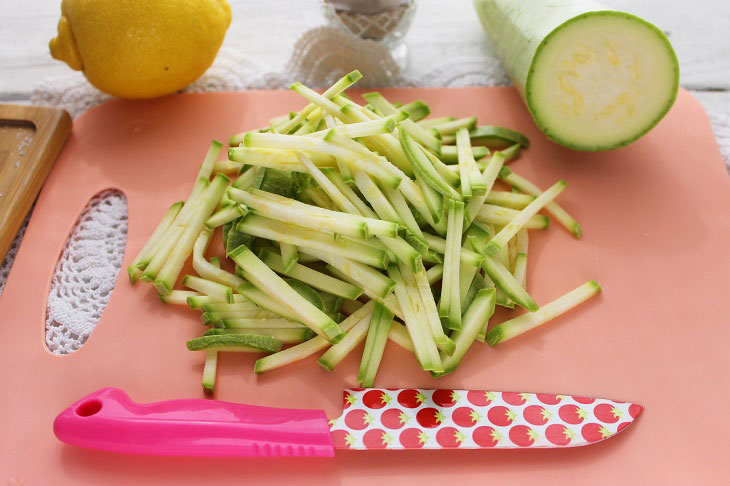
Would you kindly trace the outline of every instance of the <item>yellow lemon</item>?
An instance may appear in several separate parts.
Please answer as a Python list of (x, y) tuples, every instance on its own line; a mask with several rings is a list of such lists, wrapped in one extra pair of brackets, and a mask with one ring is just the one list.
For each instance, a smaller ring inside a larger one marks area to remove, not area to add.
[(213, 62), (231, 21), (231, 11), (227, 0), (62, 0), (62, 15), (58, 24), (58, 35), (48, 43), (52, 56), (67, 63), (71, 68), (82, 71), (90, 83), (102, 91), (123, 98), (151, 98), (175, 92), (199, 78)]

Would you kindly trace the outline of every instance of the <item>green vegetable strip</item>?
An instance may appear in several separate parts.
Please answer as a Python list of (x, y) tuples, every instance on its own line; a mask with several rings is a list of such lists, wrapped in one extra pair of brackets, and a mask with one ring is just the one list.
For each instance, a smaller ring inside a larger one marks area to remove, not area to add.
[(146, 259), (137, 264), (137, 268), (144, 269), (144, 272), (140, 278), (142, 281), (149, 282), (153, 281), (155, 277), (165, 263), (170, 253), (181, 236), (185, 226), (179, 223), (184, 212), (189, 212), (196, 202), (198, 198), (202, 197), (205, 190), (209, 185), (209, 180), (199, 178), (196, 182), (189, 198), (157, 243), (153, 246), (148, 255), (149, 261)]
[[(484, 204), (480, 209), (476, 216), (475, 220), (487, 224), (502, 226), (509, 224), (521, 211), (489, 204)], [(529, 229), (546, 229), (549, 225), (549, 218), (541, 214), (536, 214), (529, 219), (524, 226)]]
[(294, 313), (300, 321), (318, 334), (323, 336), (331, 342), (338, 342), (344, 335), (338, 325), (324, 313), (303, 297), (257, 257), (246, 246), (242, 246), (232, 252), (230, 256), (245, 272), (247, 279), (257, 287)]
[(350, 329), (339, 342), (331, 347), (318, 359), (317, 363), (328, 371), (332, 371), (348, 354), (364, 340), (368, 332), (369, 324), (370, 319), (363, 319)]
[(391, 325), (390, 330), (388, 336), (388, 340), (393, 342), (410, 352), (415, 353), (414, 347), (407, 329), (404, 325), (394, 320)]
[[(396, 187), (400, 184), (401, 178), (395, 175), (380, 163), (371, 159), (365, 159), (348, 149), (324, 139), (287, 135), (252, 133), (247, 133), (243, 143), (245, 147), (254, 147), (317, 152), (340, 158), (352, 166), (361, 168), (383, 183)], [(331, 129), (330, 133), (337, 129)]]
[(561, 180), (539, 196), (525, 208), (521, 211), (491, 239), (487, 246), (487, 252), (491, 255), (496, 255), (523, 226), (544, 207), (550, 202), (567, 187), (566, 181)]
[[(305, 342), (262, 358), (256, 361), (254, 371), (258, 374), (275, 369), (300, 360), (312, 355), (330, 346), (330, 343), (321, 336), (317, 336)], [(358, 323), (364, 319), (368, 319), (375, 305), (375, 301), (370, 301), (358, 309), (340, 323), (340, 327), (344, 332), (348, 332)]]
[[(414, 120), (406, 119), (399, 124), (402, 129), (406, 131), (417, 141), (425, 147), (434, 152), (440, 153), (441, 142), (428, 131), (420, 126)], [(393, 106), (389, 101), (378, 92), (369, 93), (363, 94), (363, 98), (373, 105), (379, 111), (386, 115), (391, 115), (397, 113), (398, 109)]]
[(423, 241), (424, 245), (423, 234), (410, 209), (404, 197), (400, 191), (386, 187), (382, 189), (387, 199), (395, 210), (398, 216), (400, 221), (413, 236), (419, 240)]
[(469, 200), (465, 208), (465, 229), (469, 227), (490, 195), (492, 189), (500, 170), (502, 167), (506, 158), (502, 152), (495, 152), (485, 167), (481, 175), (482, 181), (485, 187), (485, 192)]
[(247, 190), (255, 181), (257, 177), (257, 167), (248, 167), (245, 171), (241, 173), (237, 179), (233, 181), (232, 186), (237, 189), (243, 190)]
[[(467, 248), (462, 247), (460, 251), (460, 261), (475, 266), (481, 266), (484, 257), (478, 253)], [(428, 233), (424, 233), (424, 237), (431, 248), (438, 253), (445, 255), (446, 247), (446, 240), (437, 236)]]
[(435, 169), (444, 180), (450, 185), (454, 187), (459, 186), (460, 182), (460, 176), (452, 171), (449, 166), (443, 163), (438, 157), (428, 150), (423, 149), (422, 151), (432, 163)]
[(532, 312), (537, 310), (538, 306), (525, 290), (520, 285), (515, 279), (510, 271), (498, 260), (492, 257), (487, 256), (484, 260), (482, 266), (485, 271), (498, 288), (504, 292), (510, 299), (522, 307)]
[[(468, 131), (476, 127), (477, 121), (477, 117), (468, 117), (470, 118), (465, 118), (450, 120), (445, 120), (441, 123), (436, 123), (431, 126), (443, 136), (456, 134), (458, 130), (464, 128), (467, 132), (468, 137)], [(458, 144), (458, 134), (457, 136), (457, 146)]]
[(419, 144), (415, 142), (411, 136), (402, 129), (399, 133), (399, 139), (403, 150), (410, 162), (416, 175), (438, 192), (449, 198), (461, 201), (464, 197), (445, 181), (435, 168), (432, 163)]
[[(360, 282), (342, 272), (337, 268), (331, 265), (327, 265), (327, 271), (337, 278), (347, 281), (352, 284), (361, 287), (365, 296), (374, 301), (381, 303), (398, 317), (403, 320), (403, 313), (398, 301), (393, 294), (392, 291), (395, 287), (392, 287), (386, 297), (382, 297), (376, 294), (376, 292)], [(393, 280), (384, 275), (384, 277), (391, 281)]]
[(214, 393), (215, 387), (217, 368), (218, 351), (212, 350), (206, 352), (206, 356), (202, 380), (202, 387), (205, 393), (210, 394)]
[(460, 308), (465, 309), (468, 305), (467, 301), (468, 299), (469, 291), (479, 269), (480, 268), (474, 266), (465, 264), (460, 262), (459, 267), (459, 287), (458, 285), (460, 300)]
[(254, 214), (249, 213), (237, 224), (237, 230), (247, 234), (275, 241), (288, 243), (297, 246), (301, 252), (309, 249), (349, 258), (359, 262), (379, 268), (386, 268), (388, 259), (386, 252), (346, 238), (333, 239), (332, 234), (300, 227), (294, 232), (289, 225)]
[(486, 327), (495, 309), (495, 289), (491, 288), (489, 289), (482, 289), (478, 291), (474, 299), (466, 311), (463, 318), (463, 325), (461, 330), (456, 331), (452, 334), (455, 344), (455, 352), (450, 356), (442, 355), (442, 361), (445, 372), (437, 376), (449, 373), (455, 370), (461, 362), (469, 349), (476, 339), (481, 329)]
[(149, 262), (152, 248), (156, 246), (166, 231), (174, 221), (184, 204), (184, 201), (178, 201), (170, 206), (150, 237), (131, 264), (128, 268), (129, 279), (132, 284), (136, 283), (141, 273), (145, 266), (142, 262)]
[[(342, 176), (335, 171), (331, 170), (331, 171), (324, 172), (327, 177), (335, 186), (352, 204), (356, 208), (357, 212), (353, 212), (350, 214), (359, 214), (371, 218), (377, 218), (377, 214), (364, 203), (357, 194), (353, 191), (351, 187), (346, 184)], [(349, 206), (344, 205), (338, 209), (347, 212), (351, 212), (344, 208)]]
[(216, 228), (234, 220), (242, 216), (246, 212), (240, 205), (236, 204), (222, 209), (210, 216), (205, 222), (205, 226), (210, 229)]
[(466, 128), (460, 128), (456, 133), (457, 148), (458, 154), (458, 162), (460, 173), (462, 193), (465, 197), (471, 197), (472, 194), (478, 196), (487, 194), (487, 182), (480, 172), (473, 156), (468, 132)]
[(227, 175), (237, 174), (243, 167), (241, 163), (228, 160), (216, 160), (213, 169), (215, 173), (223, 173)]
[(322, 273), (303, 265), (296, 263), (292, 265), (290, 269), (286, 270), (284, 264), (282, 257), (268, 250), (263, 250), (260, 257), (270, 268), (279, 273), (283, 273), (290, 277), (301, 281), (313, 287), (333, 295), (352, 300), (357, 299), (362, 293), (362, 289)]
[(431, 332), (431, 336), (439, 349), (449, 354), (453, 353), (454, 347), (453, 342), (445, 333), (440, 321), (438, 312), (425, 269), (414, 273), (406, 268), (401, 268), (401, 273), (407, 288), (411, 288), (415, 287), (418, 291), (418, 295), (413, 297), (414, 301), (418, 297), (422, 306), (424, 317), (427, 321)]
[(394, 283), (391, 279), (381, 273), (370, 267), (347, 258), (334, 255), (330, 253), (322, 252), (314, 250), (303, 250), (306, 252), (320, 259), (352, 280), (356, 281), (360, 288), (371, 290), (376, 295), (383, 298), (387, 296), (392, 290)]
[(403, 312), (403, 320), (408, 332), (414, 347), (414, 353), (421, 367), (425, 370), (430, 370), (435, 366), (431, 361), (427, 347), (427, 334), (430, 335), (430, 331), (421, 325), (415, 312), (407, 290), (402, 277), (396, 265), (391, 265), (388, 270), (391, 277), (395, 282), (394, 293)]
[[(357, 211), (350, 213), (346, 211), (343, 213), (310, 205), (276, 194), (251, 188), (249, 192), (257, 197), (264, 198), (284, 204), (288, 204), (306, 211), (314, 212), (320, 215), (334, 217), (361, 222), (366, 225), (369, 233), (374, 235), (397, 236), (398, 232), (398, 225), (387, 221), (380, 220), (374, 212), (369, 211), (367, 215), (363, 216)], [(339, 188), (328, 188), (336, 198), (333, 199), (339, 201), (340, 197), (338, 195)], [(355, 198), (360, 199), (355, 194)]]
[(218, 174), (209, 186), (196, 202), (196, 208), (190, 213), (189, 220), (180, 235), (175, 245), (155, 279), (154, 284), (159, 293), (163, 295), (170, 292), (174, 286), (185, 262), (192, 252), (194, 243), (204, 226), (205, 221), (212, 213), (230, 181), (225, 175)]
[(245, 301), (245, 298), (243, 302), (231, 303), (224, 303), (214, 302), (204, 303), (202, 307), (204, 308), (206, 312), (229, 312), (233, 311), (240, 312), (255, 312), (263, 310), (251, 302)]
[(432, 367), (437, 371), (442, 370), (441, 361), (438, 352), (439, 347), (443, 347), (446, 352), (453, 352), (453, 344), (450, 339), (446, 337), (441, 326), (436, 326), (435, 330), (426, 308), (418, 287), (413, 276), (405, 266), (400, 265), (399, 268), (417, 321), (422, 330), (427, 350)]
[(360, 387), (372, 387), (379, 367), (388, 337), (393, 318), (393, 314), (378, 302), (375, 307), (374, 311), (369, 323), (365, 344), (357, 377), (358, 382)]
[[(255, 167), (265, 167), (277, 170), (303, 173), (307, 172), (304, 166), (300, 163), (295, 150), (254, 147), (237, 147), (228, 149), (228, 156), (232, 159), (247, 165), (251, 165)], [(312, 162), (319, 167), (336, 167), (335, 157), (317, 152), (305, 152)], [(245, 190), (245, 187), (238, 187), (234, 182), (234, 187)], [(255, 171), (252, 176), (255, 180)]]
[(210, 297), (219, 302), (229, 303), (233, 302), (232, 294), (233, 290), (229, 287), (222, 284), (191, 275), (186, 275), (182, 281), (182, 285), (197, 291)]
[(279, 244), (281, 254), (282, 266), (282, 270), (284, 273), (289, 272), (292, 268), (298, 261), (298, 252), (296, 246), (290, 244), (284, 243)]
[(515, 264), (513, 274), (515, 278), (521, 285), (524, 289), (526, 286), (526, 272), (527, 266), (528, 246), (529, 242), (528, 231), (525, 229), (521, 229), (517, 234), (515, 238), (516, 242), (515, 246), (516, 252)]
[(461, 298), (459, 294), (459, 271), (461, 260), (460, 254), (461, 250), (464, 204), (458, 201), (449, 201), (449, 232), (447, 233), (445, 258), (444, 265), (444, 282), (449, 281), (447, 285), (442, 286), (447, 292), (442, 291), (441, 301), (443, 311), (443, 303), (445, 299), (450, 300), (446, 307), (446, 313), (447, 321), (449, 329), (460, 329), (461, 325)]
[(321, 188), (317, 187), (311, 188), (311, 187), (304, 190), (301, 195), (303, 200), (305, 195), (308, 199), (307, 202), (311, 201), (315, 205), (321, 208), (326, 209), (333, 211), (335, 210), (335, 205), (327, 195)]
[[(338, 95), (360, 79), (362, 75), (359, 71), (355, 70), (342, 78), (324, 92), (322, 96), (328, 98)], [(302, 122), (305, 118), (311, 114), (318, 106), (313, 103), (311, 103), (306, 106), (293, 118), (283, 125), (274, 130), (278, 133), (287, 133)]]
[(433, 229), (437, 231), (440, 235), (445, 235), (446, 231), (446, 220), (445, 216), (446, 212), (446, 205), (444, 202), (444, 197), (424, 181), (421, 176), (416, 175), (416, 183), (424, 195), (432, 222), (430, 223)]
[[(288, 307), (283, 305), (278, 301), (259, 289), (254, 285), (248, 282), (245, 283), (236, 290), (246, 299), (261, 308), (278, 315), (286, 319), (293, 321), (300, 321), (299, 317), (291, 311)], [(234, 293), (234, 299), (236, 296)]]
[[(522, 192), (537, 197), (543, 193), (538, 187), (526, 179), (510, 170), (511, 169), (505, 167), (500, 171), (499, 178), (518, 189)], [(561, 207), (556, 202), (552, 201), (545, 206), (546, 210), (555, 217), (558, 222), (571, 232), (577, 238), (582, 237), (582, 230), (580, 224)]]
[(520, 210), (525, 208), (530, 203), (535, 200), (535, 197), (530, 195), (503, 191), (490, 191), (486, 198), (485, 202), (489, 204)]
[(380, 219), (393, 222), (402, 226), (403, 223), (397, 212), (393, 207), (380, 189), (370, 178), (365, 172), (356, 168), (353, 172), (355, 183), (360, 191), (373, 208)]
[[(456, 146), (452, 146), (442, 145), (440, 159), (444, 164), (448, 164), (447, 169), (453, 173), (458, 175), (458, 150)], [(479, 160), (482, 159), (489, 155), (489, 149), (482, 146), (472, 146), (472, 155), (477, 162), (478, 168), (485, 164)]]
[[(356, 239), (367, 239), (370, 234), (366, 223), (339, 212), (322, 209), (315, 210), (311, 207), (289, 198), (282, 197), (274, 199), (261, 196), (255, 193), (243, 191), (231, 188), (229, 192), (231, 198), (246, 205), (259, 215), (296, 226), (303, 227), (318, 231), (322, 231), (349, 236)], [(397, 234), (397, 224), (390, 228), (385, 227), (388, 235)], [(373, 220), (373, 227), (379, 230), (383, 227), (378, 220)], [(293, 233), (298, 229), (292, 228)]]
[[(389, 133), (392, 133), (396, 126), (398, 119), (404, 119), (403, 115), (394, 114), (393, 115), (375, 120), (342, 125), (338, 127), (338, 131), (345, 136), (352, 138), (365, 137)], [(309, 136), (314, 137), (324, 137), (329, 130), (327, 129), (321, 131), (310, 133)]]
[[(390, 134), (383, 134), (365, 138), (361, 140), (369, 149), (382, 154), (392, 163), (410, 177), (413, 177), (413, 171), (407, 158), (400, 146), (397, 138)], [(333, 97), (333, 101), (340, 106), (344, 117), (351, 121), (364, 121), (372, 119), (378, 119), (378, 116), (357, 104), (341, 96)]]
[(452, 116), (444, 116), (442, 117), (432, 118), (428, 119), (424, 119), (417, 122), (422, 128), (429, 129), (434, 128), (445, 123), (451, 122), (456, 120), (456, 117)]
[(212, 234), (210, 231), (202, 230), (195, 242), (193, 249), (193, 256), (192, 261), (194, 269), (202, 278), (213, 281), (234, 289), (238, 288), (246, 282), (243, 279), (220, 268), (208, 262), (205, 258), (205, 253), (209, 245)]
[(494, 346), (541, 325), (559, 316), (600, 292), (602, 288), (595, 281), (591, 280), (562, 296), (543, 306), (538, 310), (534, 312), (524, 314), (499, 324), (490, 330), (487, 334), (487, 341), (490, 346)]
[(437, 282), (442, 279), (444, 269), (443, 264), (435, 264), (430, 268), (426, 271), (426, 275), (429, 285), (433, 285)]
[(160, 296), (161, 301), (169, 304), (182, 305), (188, 305), (187, 301), (189, 297), (201, 296), (201, 294), (194, 291), (174, 290), (168, 294), (164, 296)]

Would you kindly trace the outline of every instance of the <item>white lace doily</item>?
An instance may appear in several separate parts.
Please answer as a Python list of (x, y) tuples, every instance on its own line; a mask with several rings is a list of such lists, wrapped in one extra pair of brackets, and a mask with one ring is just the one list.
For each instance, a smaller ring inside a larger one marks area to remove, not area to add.
[[(360, 41), (331, 27), (317, 27), (303, 34), (294, 46), (290, 60), (283, 69), (275, 70), (233, 50), (222, 48), (215, 63), (200, 79), (184, 90), (190, 92), (285, 88), (295, 80), (316, 88), (324, 88), (344, 74), (358, 68), (365, 75), (358, 87), (508, 85), (509, 81), (499, 61), (494, 58), (476, 57), (461, 57), (439, 58), (438, 64), (424, 74), (423, 69), (414, 77), (400, 71), (387, 50), (373, 41)], [(59, 260), (49, 296), (46, 339), (49, 349), (55, 354), (66, 354), (78, 349), (92, 332), (107, 303), (118, 275), (126, 242), (127, 210), (125, 197), (118, 192), (108, 191), (94, 197), (80, 217)], [(37, 86), (32, 97), (33, 103), (64, 108), (74, 117), (110, 98), (89, 85), (81, 73), (72, 73), (65, 76), (49, 79)], [(730, 118), (725, 114), (709, 113), (726, 163), (730, 160)], [(4, 285), (24, 232), (24, 226), (0, 267), (0, 294)]]

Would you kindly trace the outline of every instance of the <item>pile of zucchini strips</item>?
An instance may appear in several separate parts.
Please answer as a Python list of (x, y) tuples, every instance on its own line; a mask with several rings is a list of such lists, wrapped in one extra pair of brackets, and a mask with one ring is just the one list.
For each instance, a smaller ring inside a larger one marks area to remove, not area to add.
[[(529, 231), (547, 229), (550, 215), (577, 238), (581, 236), (580, 226), (555, 200), (567, 186), (562, 180), (543, 190), (505, 166), (530, 144), (524, 134), (499, 126), (477, 126), (477, 118), (429, 117), (431, 111), (422, 100), (402, 105), (375, 92), (363, 95), (366, 105), (356, 103), (343, 92), (362, 76), (355, 70), (320, 94), (297, 82), (290, 88), (309, 102), (302, 110), (273, 119), (267, 127), (232, 136), (226, 159), (221, 142), (212, 142), (187, 200), (173, 203), (128, 270), (130, 281), (152, 282), (163, 302), (199, 309), (206, 332), (186, 344), (191, 351), (205, 351), (203, 389), (214, 391), (218, 352), (252, 352), (266, 354), (255, 362), (255, 373), (264, 373), (316, 354), (321, 367), (331, 370), (364, 341), (358, 376), (359, 386), (372, 387), (388, 340), (411, 352), (421, 367), (437, 377), (454, 371), (476, 340), (494, 346), (547, 322), (601, 291), (593, 280), (540, 307), (526, 291)], [(524, 308), (528, 312), (488, 328), (495, 305)], [(215, 231), (221, 230), (226, 259), (205, 257)], [(180, 275), (191, 257), (195, 275)]]

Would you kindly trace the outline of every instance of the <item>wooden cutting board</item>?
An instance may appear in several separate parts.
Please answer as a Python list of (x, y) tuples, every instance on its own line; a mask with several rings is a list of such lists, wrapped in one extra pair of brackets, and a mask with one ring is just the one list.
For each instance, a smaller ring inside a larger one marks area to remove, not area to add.
[(0, 261), (4, 258), (56, 158), (71, 130), (71, 118), (64, 110), (46, 107), (0, 104)]
[[(481, 124), (502, 124), (526, 132), (533, 143), (511, 167), (545, 188), (562, 177), (570, 184), (559, 200), (583, 225), (585, 237), (577, 241), (556, 224), (531, 238), (527, 286), (539, 304), (548, 301), (592, 278), (602, 284), (604, 292), (572, 313), (497, 348), (476, 345), (457, 372), (436, 381), (420, 370), (412, 357), (393, 344), (387, 347), (376, 385), (393, 387), (468, 388), (600, 396), (642, 403), (646, 408), (638, 422), (618, 437), (593, 446), (568, 450), (339, 452), (333, 460), (158, 458), (117, 455), (73, 448), (59, 443), (52, 434), (53, 417), (76, 399), (102, 386), (119, 386), (140, 402), (199, 396), (203, 356), (186, 350), (184, 342), (202, 332), (198, 315), (185, 308), (161, 304), (150, 286), (130, 286), (123, 270), (95, 332), (80, 350), (64, 358), (50, 354), (44, 346), (45, 303), (52, 273), (67, 236), (88, 200), (102, 189), (117, 188), (125, 193), (129, 208), (129, 231), (123, 269), (130, 263), (170, 203), (186, 196), (211, 138), (226, 140), (233, 133), (258, 127), (272, 117), (304, 105), (294, 93), (279, 91), (179, 95), (143, 102), (112, 101), (81, 115), (42, 192), (0, 303), (0, 383), (4, 384), (0, 406), (0, 484), (47, 485), (112, 484), (117, 485), (246, 484), (501, 484), (718, 484), (730, 476), (727, 457), (730, 416), (727, 412), (730, 328), (725, 307), (730, 286), (730, 183), (705, 114), (693, 97), (683, 90), (673, 110), (650, 134), (629, 147), (606, 153), (574, 153), (544, 139), (513, 90), (508, 88), (385, 89), (386, 96), (398, 101), (426, 100), (436, 115), (478, 116)], [(256, 377), (251, 371), (255, 356), (225, 354), (219, 365), (218, 399), (261, 405), (323, 408), (331, 417), (341, 411), (342, 387), (355, 384), (358, 350), (329, 374), (309, 360)]]

